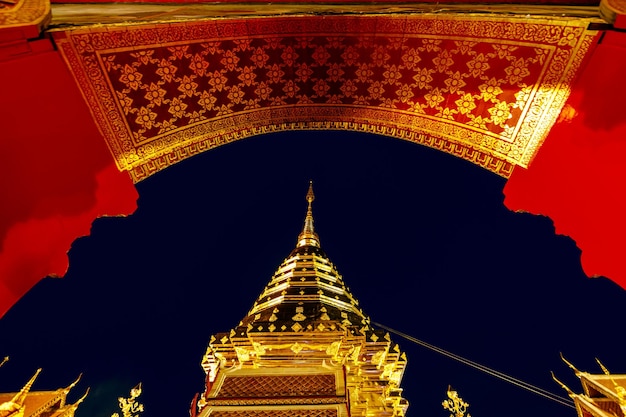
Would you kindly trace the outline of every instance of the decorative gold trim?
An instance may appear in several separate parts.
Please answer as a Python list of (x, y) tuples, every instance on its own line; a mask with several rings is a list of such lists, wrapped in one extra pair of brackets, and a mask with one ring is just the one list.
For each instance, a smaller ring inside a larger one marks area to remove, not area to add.
[(0, 30), (7, 28), (13, 28), (27, 26), (35, 26), (41, 32), (50, 21), (51, 17), (51, 8), (49, 0), (18, 0), (15, 4), (10, 7), (0, 8)]

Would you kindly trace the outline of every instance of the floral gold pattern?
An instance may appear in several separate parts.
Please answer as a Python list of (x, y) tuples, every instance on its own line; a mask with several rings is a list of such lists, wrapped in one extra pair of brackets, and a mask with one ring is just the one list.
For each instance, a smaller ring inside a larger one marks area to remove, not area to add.
[(419, 16), (312, 16), (211, 20), (198, 22), (68, 30), (54, 35), (121, 170), (130, 170), (135, 182), (190, 156), (231, 141), (266, 132), (293, 129), (339, 129), (372, 132), (404, 139), (452, 153), (506, 177), (515, 165), (527, 166), (564, 104), (581, 61), (592, 44), (596, 32), (586, 30), (588, 21), (582, 19), (554, 20), (454, 16)]

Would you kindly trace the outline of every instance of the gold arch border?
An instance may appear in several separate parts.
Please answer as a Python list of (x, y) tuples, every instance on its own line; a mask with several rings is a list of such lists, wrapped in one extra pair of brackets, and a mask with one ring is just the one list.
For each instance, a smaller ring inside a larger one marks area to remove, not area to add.
[[(456, 15), (378, 16), (289, 16), (242, 19), (214, 19), (193, 22), (77, 29), (54, 33), (55, 40), (70, 67), (120, 170), (127, 170), (136, 182), (188, 157), (232, 141), (272, 131), (307, 129), (332, 129), (370, 132), (412, 141), (459, 156), (507, 178), (515, 165), (528, 166), (566, 101), (574, 79), (597, 34), (588, 30), (588, 19), (550, 19)], [(273, 83), (262, 81), (273, 67), (282, 76)], [(482, 56), (483, 70), (476, 70), (478, 55)], [(463, 82), (461, 88), (452, 89), (454, 78)], [(332, 78), (333, 67), (346, 76)], [(262, 87), (279, 93), (265, 97)], [(169, 65), (175, 75), (164, 75), (164, 68)], [(349, 58), (352, 50), (361, 60)], [(410, 60), (410, 54), (417, 55), (417, 63)], [(445, 58), (449, 64), (437, 66)], [(432, 106), (438, 100), (446, 105)], [(446, 58), (445, 50), (455, 55)], [(434, 100), (432, 91), (440, 91)]]

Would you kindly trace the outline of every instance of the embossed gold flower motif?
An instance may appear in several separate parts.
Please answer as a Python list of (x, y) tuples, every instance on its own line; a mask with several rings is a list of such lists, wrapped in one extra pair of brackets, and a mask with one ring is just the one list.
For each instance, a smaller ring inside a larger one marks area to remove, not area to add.
[(352, 46), (347, 46), (341, 56), (343, 59), (346, 65), (353, 65), (358, 61), (359, 57), (359, 55), (356, 49)]
[(189, 67), (195, 74), (202, 77), (209, 66), (209, 63), (206, 61), (204, 59), (201, 55), (196, 53), (192, 58)]
[(403, 77), (401, 72), (396, 65), (390, 65), (392, 66), (387, 65), (385, 70), (383, 74), (386, 83), (391, 84), (396, 84), (399, 79)]
[(435, 88), (432, 90), (423, 97), (426, 101), (427, 105), (431, 108), (435, 108), (439, 106), (439, 104), (445, 100), (442, 93), (439, 89), (440, 88)]
[(188, 45), (184, 45), (180, 46), (175, 46), (166, 48), (172, 53), (172, 54), (174, 58), (178, 59), (182, 59), (183, 57), (187, 57), (187, 58), (191, 55), (187, 53), (187, 51), (189, 47)]
[(269, 82), (274, 83), (279, 83), (282, 79), (285, 74), (277, 64), (275, 64), (267, 70), (267, 77)]
[(115, 91), (119, 102), (125, 115), (127, 115), (132, 112), (136, 111), (137, 110), (132, 107), (133, 100), (127, 96), (127, 95), (119, 91)]
[(476, 106), (474, 102), (474, 100), (471, 94), (468, 93), (464, 95), (459, 99), (455, 101), (455, 103), (458, 107), (458, 109), (459, 113), (464, 114), (470, 113)]
[(213, 108), (213, 106), (217, 100), (217, 98), (206, 91), (203, 91), (198, 102), (199, 105), (203, 107), (207, 111)]
[(224, 88), (225, 87), (228, 80), (220, 71), (214, 71), (209, 79), (209, 85), (210, 85), (216, 90), (221, 92)]
[(183, 76), (182, 80), (179, 80), (179, 85), (177, 89), (187, 96), (190, 97), (195, 93), (196, 89), (199, 85), (192, 80), (196, 77), (194, 76), (185, 76), (187, 75)]
[(313, 89), (315, 91), (315, 95), (319, 97), (322, 97), (326, 95), (330, 89), (330, 87), (325, 81), (320, 79), (314, 84)]
[(168, 112), (178, 119), (182, 118), (186, 109), (188, 106), (183, 101), (178, 98), (173, 98), (170, 102)]
[(383, 46), (377, 46), (370, 56), (371, 60), (372, 63), (377, 66), (381, 66), (387, 61), (390, 59), (390, 55), (387, 52), (386, 48)]
[(431, 73), (434, 71), (426, 68), (421, 69), (417, 69), (417, 74), (413, 76), (413, 80), (414, 79), (418, 88), (423, 89), (429, 89), (431, 88), (430, 84), (433, 80)]
[(318, 46), (313, 53), (312, 56), (316, 63), (320, 65), (326, 65), (327, 60), (331, 57), (330, 53), (325, 49), (327, 48), (320, 46)]
[(168, 60), (162, 59), (158, 64), (158, 67), (156, 71), (155, 70), (156, 74), (160, 76), (162, 80), (168, 82), (172, 82), (174, 78), (175, 74), (178, 68), (172, 64)]
[(382, 95), (383, 95), (385, 91), (383, 85), (379, 81), (375, 81), (368, 89), (369, 94), (370, 93), (371, 98), (376, 99), (380, 99)]
[(153, 105), (160, 106), (166, 93), (160, 86), (154, 83), (150, 83), (150, 84), (146, 89), (146, 93), (143, 97), (147, 100)]
[(342, 71), (340, 64), (334, 63), (329, 68), (326, 73), (331, 81), (336, 81), (340, 80), (344, 73), (343, 69)]
[(355, 76), (356, 74), (358, 80), (362, 82), (367, 82), (373, 74), (373, 72), (369, 67), (367, 64), (361, 64), (357, 70), (355, 72)]
[(294, 82), (293, 80), (289, 80), (283, 87), (283, 91), (287, 97), (294, 97), (295, 95), (300, 89)]
[(140, 50), (142, 51), (137, 51), (129, 54), (140, 62), (145, 65), (153, 61), (152, 55), (154, 54), (154, 50)]
[(455, 44), (457, 48), (456, 51), (461, 54), (468, 54), (473, 48), (477, 43), (476, 42), (468, 41), (455, 41)]
[(584, 29), (579, 27), (577, 28), (569, 27), (565, 27), (563, 32), (563, 36), (559, 39), (558, 44), (560, 46), (564, 46), (566, 45), (571, 47), (575, 47), (580, 36), (580, 34)]
[(475, 116), (477, 117), (474, 117), (466, 123), (467, 125), (485, 130), (487, 130), (486, 122), (487, 123), (491, 122), (492, 121), (488, 118), (484, 119), (480, 116)]
[(146, 107), (141, 107), (137, 113), (137, 118), (136, 116), (135, 122), (139, 125), (149, 130), (153, 125), (153, 123), (157, 116), (158, 115)]
[(255, 94), (260, 98), (264, 100), (267, 100), (271, 94), (272, 90), (265, 82), (260, 82), (257, 86), (255, 90)]
[(470, 75), (476, 78), (479, 78), (484, 75), (482, 74), (490, 68), (490, 66), (488, 63), (488, 57), (481, 53), (477, 55), (473, 59), (467, 62), (468, 69)]
[(281, 55), (282, 60), (283, 60), (285, 65), (289, 66), (293, 66), (295, 62), (299, 55), (295, 52), (294, 48), (290, 46), (286, 46), (284, 50)]
[(251, 61), (255, 63), (255, 65), (259, 68), (264, 66), (270, 57), (268, 55), (263, 48), (257, 47), (259, 48), (256, 48), (251, 56)]
[(531, 97), (532, 87), (533, 86), (528, 86), (523, 88), (519, 91), (515, 93), (516, 102), (514, 103), (512, 107), (515, 108), (524, 108)]
[(230, 99), (232, 103), (237, 104), (241, 103), (245, 94), (240, 88), (236, 86), (232, 86), (227, 96)]
[(251, 44), (251, 39), (247, 39), (243, 38), (245, 39), (235, 39), (234, 42), (236, 46), (235, 49), (239, 51), (245, 51), (249, 49)]
[(421, 61), (418, 50), (414, 48), (410, 48), (403, 54), (402, 58), (401, 58), (405, 65), (408, 69), (411, 69)]
[(128, 87), (136, 91), (139, 87), (143, 76), (140, 72), (138, 72), (136, 68), (126, 64), (122, 69), (122, 74), (119, 79), (122, 82)]
[(422, 42), (423, 46), (421, 49), (429, 52), (434, 51), (436, 52), (440, 50), (439, 44), (440, 45), (441, 44), (441, 40), (431, 39), (422, 39)]
[(506, 121), (512, 117), (508, 103), (504, 101), (500, 101), (494, 106), (488, 109), (488, 111), (491, 115), (492, 122), (496, 125), (503, 126)]
[(509, 66), (505, 68), (505, 72), (507, 75), (507, 81), (512, 85), (516, 85), (524, 78), (531, 74), (527, 67), (527, 62), (523, 58), (519, 58)]
[(234, 71), (235, 70), (240, 59), (232, 50), (228, 50), (223, 54), (223, 58), (219, 61), (226, 69), (230, 71)]
[(512, 52), (517, 51), (518, 47), (513, 45), (499, 44), (493, 44), (491, 45), (499, 59), (506, 59), (510, 57), (512, 57)]
[(478, 88), (481, 93), (479, 97), (486, 101), (492, 101), (492, 102), (496, 100), (498, 95), (500, 95), (503, 91), (499, 86), (500, 83), (493, 77), (485, 83), (478, 86)]
[(245, 66), (244, 66), (239, 76), (238, 77), (239, 81), (240, 79), (244, 85), (249, 86), (253, 83), (256, 77), (256, 75), (254, 71), (251, 67)]
[(401, 88), (395, 91), (398, 97), (398, 99), (403, 103), (407, 103), (414, 95), (413, 91), (412, 90), (408, 85), (404, 84), (403, 84)]
[(458, 112), (457, 110), (451, 109), (446, 107), (436, 114), (436, 117), (439, 117), (445, 119), (454, 120), (455, 116)]
[(435, 64), (435, 68), (438, 72), (443, 73), (452, 65), (454, 64), (454, 60), (452, 58), (452, 53), (447, 49), (442, 49), (438, 56), (433, 59), (433, 63)]
[(358, 89), (357, 87), (352, 80), (346, 80), (346, 81), (340, 88), (343, 94), (347, 97), (351, 97)]
[(313, 74), (313, 70), (305, 63), (303, 63), (299, 65), (297, 70), (296, 71), (296, 75), (303, 81), (307, 81), (309, 77)]
[(463, 88), (467, 84), (463, 81), (461, 73), (458, 70), (443, 82), (446, 84), (447, 88), (450, 93), (455, 93)]

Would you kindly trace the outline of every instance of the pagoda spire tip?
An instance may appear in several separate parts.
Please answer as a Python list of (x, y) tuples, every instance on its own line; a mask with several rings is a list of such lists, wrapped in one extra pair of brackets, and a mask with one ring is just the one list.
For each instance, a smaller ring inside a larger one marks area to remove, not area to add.
[(313, 246), (320, 247), (319, 236), (315, 233), (313, 224), (312, 203), (314, 201), (315, 197), (313, 190), (313, 181), (310, 179), (308, 191), (306, 195), (306, 200), (308, 204), (306, 216), (303, 229), (298, 238), (298, 247), (305, 246)]

